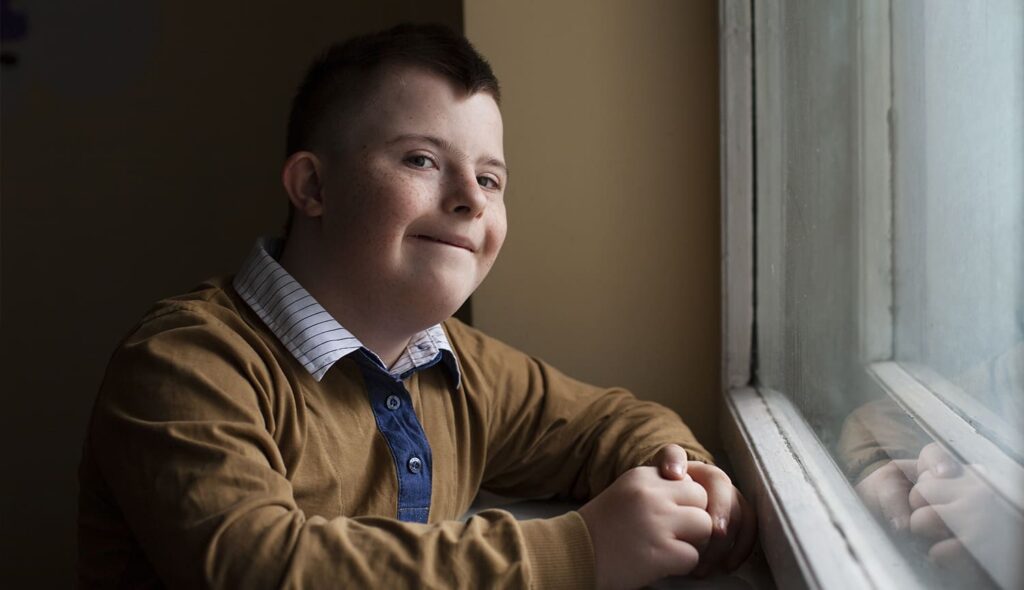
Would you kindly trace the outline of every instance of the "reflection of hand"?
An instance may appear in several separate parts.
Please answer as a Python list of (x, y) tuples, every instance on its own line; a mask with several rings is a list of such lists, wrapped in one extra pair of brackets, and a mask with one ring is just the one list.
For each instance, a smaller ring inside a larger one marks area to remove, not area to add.
[(910, 492), (909, 500), (913, 512), (911, 516), (911, 529), (914, 534), (932, 543), (928, 556), (935, 562), (946, 565), (963, 564), (970, 561), (964, 543), (980, 543), (1001, 525), (998, 521), (993, 523), (992, 518), (1000, 519), (998, 511), (992, 509), (992, 493), (987, 484), (976, 475), (975, 467), (965, 469), (947, 452), (939, 444), (931, 443), (921, 450), (917, 466), (920, 474), (917, 483)]
[(865, 503), (873, 512), (886, 518), (896, 530), (907, 531), (928, 544), (930, 559), (939, 566), (962, 571), (968, 577), (990, 577), (1003, 587), (1020, 587), (1024, 577), (1019, 562), (1019, 542), (1024, 534), (1024, 523), (1019, 513), (998, 496), (983, 478), (983, 466), (961, 464), (937, 443), (930, 443), (921, 450), (916, 460), (893, 460), (869, 475), (856, 485), (856, 490)]
[(900, 459), (891, 461), (873, 472), (855, 486), (855, 490), (869, 509), (875, 514), (886, 519), (893, 531), (904, 532), (909, 528), (911, 517), (910, 493), (918, 474), (917, 460), (909, 459)]
[(725, 473), (717, 467), (696, 461), (687, 461), (685, 450), (674, 444), (662, 448), (651, 461), (663, 478), (671, 480), (692, 478), (707, 491), (707, 510), (714, 524), (710, 541), (706, 549), (701, 553), (700, 564), (693, 572), (698, 577), (707, 575), (723, 564), (729, 570), (735, 569), (749, 556), (756, 538), (756, 517), (753, 510)]
[(940, 446), (933, 443), (922, 449), (918, 463), (920, 477), (909, 495), (912, 508), (911, 531), (930, 542), (929, 556), (932, 561), (944, 567), (979, 573), (982, 568), (999, 586), (1016, 588), (1024, 585), (1024, 571), (1020, 563), (1019, 547), (1024, 530), (1021, 514), (998, 495), (984, 479), (985, 467), (978, 465), (962, 465)]

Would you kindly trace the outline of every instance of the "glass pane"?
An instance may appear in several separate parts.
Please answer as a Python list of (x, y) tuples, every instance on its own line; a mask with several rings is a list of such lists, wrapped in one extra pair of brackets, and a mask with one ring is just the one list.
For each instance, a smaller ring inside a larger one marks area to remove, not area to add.
[(792, 0), (755, 4), (756, 244), (756, 378), (759, 385), (785, 393), (795, 402), (866, 505), (928, 587), (1023, 587), (1024, 520), (1021, 503), (991, 485), (991, 466), (964, 461), (962, 450), (924, 432), (871, 375), (871, 363), (896, 360), (930, 392), (930, 402), (955, 411), (1013, 461), (1024, 461), (1024, 171), (1024, 4), (1014, 0), (963, 3), (950, 0), (833, 2)]
[(1024, 163), (1024, 6), (1018, 0), (929, 4), (919, 1), (893, 3), (893, 29), (902, 33), (893, 38), (893, 89), (897, 146), (894, 154), (896, 174), (894, 251), (895, 269), (895, 358), (922, 367), (921, 375), (940, 383), (940, 377), (972, 399), (1009, 425), (1024, 425)]
[(757, 222), (757, 376), (761, 384), (790, 395), (827, 445), (835, 442), (844, 417), (861, 402), (862, 370), (858, 361), (858, 247), (859, 233), (856, 90), (857, 12), (854, 3), (828, 3), (808, 0), (758, 4), (755, 10)]

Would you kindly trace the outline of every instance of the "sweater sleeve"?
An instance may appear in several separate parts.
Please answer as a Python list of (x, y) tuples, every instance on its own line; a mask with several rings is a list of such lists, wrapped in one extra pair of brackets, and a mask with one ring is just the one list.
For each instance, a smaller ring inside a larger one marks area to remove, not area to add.
[(621, 388), (603, 389), (574, 380), (541, 360), (529, 356), (453, 319), (447, 325), (458, 350), (464, 383), (488, 410), (488, 443), (483, 488), (505, 495), (536, 497), (555, 495), (583, 501), (595, 496), (624, 472), (649, 460), (663, 446), (674, 443), (683, 447), (691, 460), (711, 462), (712, 458), (676, 413), (656, 403), (641, 400)]
[[(583, 521), (575, 512), (555, 519), (517, 523), (506, 511), (485, 511), (464, 522), (417, 524), (379, 517), (308, 517), (296, 504), (285, 460), (275, 440), (273, 381), (243, 336), (186, 313), (156, 319), (125, 342), (112, 359), (95, 408), (86, 445), (86, 457), (106, 493), (150, 566), (167, 587), (201, 588), (430, 587), (584, 587), (593, 583), (585, 529)], [(550, 565), (530, 552), (571, 539), (575, 548)]]
[(851, 482), (855, 485), (876, 470), (893, 460), (916, 458), (923, 447), (932, 441), (895, 402), (887, 398), (867, 402), (851, 413), (844, 422), (837, 445), (837, 454), (844, 471)]

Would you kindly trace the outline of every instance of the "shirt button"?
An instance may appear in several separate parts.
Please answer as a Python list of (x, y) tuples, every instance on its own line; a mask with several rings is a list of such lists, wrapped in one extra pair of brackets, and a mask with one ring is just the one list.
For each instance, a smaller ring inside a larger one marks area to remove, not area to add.
[(412, 474), (417, 474), (421, 471), (422, 467), (422, 462), (420, 458), (413, 456), (415, 457), (410, 458), (407, 464), (408, 469)]
[(389, 395), (386, 399), (385, 404), (388, 409), (393, 411), (398, 409), (401, 405), (401, 402), (398, 396), (394, 395)]

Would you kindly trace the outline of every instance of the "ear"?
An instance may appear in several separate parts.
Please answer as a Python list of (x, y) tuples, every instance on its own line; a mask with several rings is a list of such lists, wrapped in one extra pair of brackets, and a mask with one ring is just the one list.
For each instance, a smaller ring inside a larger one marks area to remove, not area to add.
[(299, 151), (288, 157), (284, 164), (282, 174), (282, 182), (292, 204), (298, 212), (308, 217), (319, 217), (323, 211), (323, 167), (319, 158), (310, 151)]

